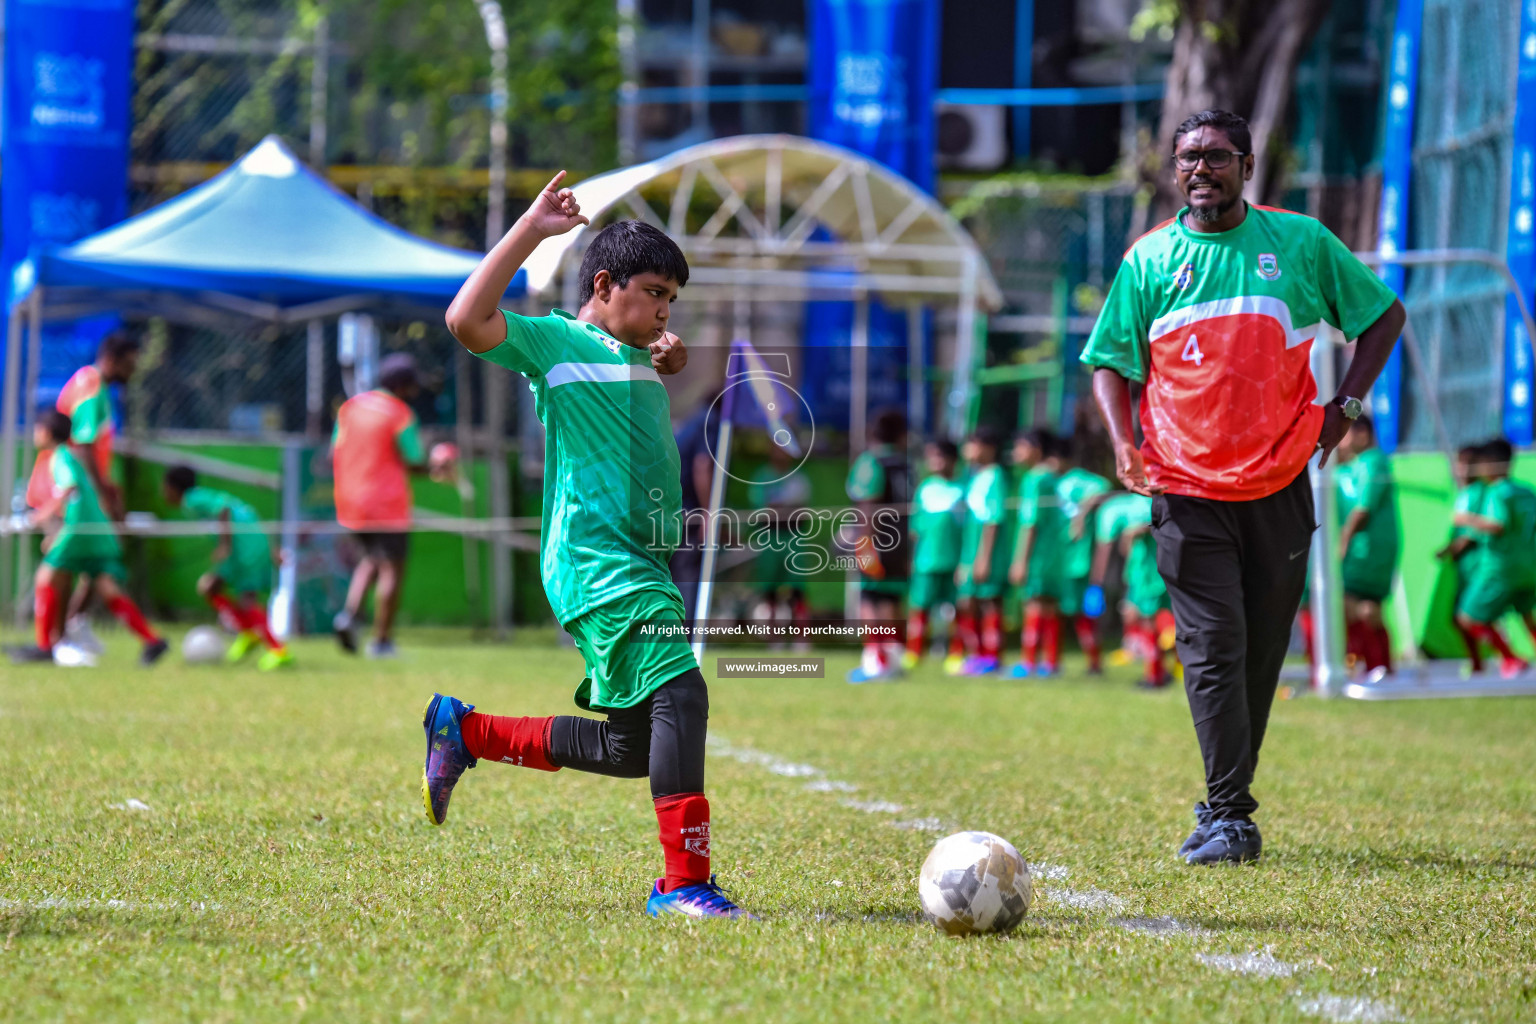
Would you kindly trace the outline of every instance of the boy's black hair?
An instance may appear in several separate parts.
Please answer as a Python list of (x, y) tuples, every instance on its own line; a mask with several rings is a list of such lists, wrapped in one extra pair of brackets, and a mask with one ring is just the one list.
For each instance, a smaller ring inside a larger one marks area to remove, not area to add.
[(1176, 151), (1179, 138), (1203, 127), (1210, 127), (1224, 132), (1235, 148), (1245, 154), (1252, 153), (1252, 145), (1250, 127), (1245, 119), (1231, 112), (1219, 109), (1206, 109), (1188, 117), (1173, 131), (1172, 146)]
[(639, 220), (620, 220), (599, 231), (587, 248), (581, 263), (579, 305), (585, 306), (594, 296), (594, 278), (597, 272), (606, 269), (615, 285), (623, 289), (636, 274), (653, 273), (676, 281), (680, 289), (688, 282), (689, 270), (687, 260), (679, 246), (659, 228)]
[(953, 460), (958, 460), (959, 455), (958, 446), (952, 441), (946, 438), (932, 438), (927, 441), (926, 445), (935, 449), (944, 457)]
[(1501, 437), (1491, 439), (1479, 446), (1478, 453), (1482, 460), (1491, 463), (1508, 465), (1512, 462), (1514, 454), (1513, 445), (1506, 439)]
[(1015, 441), (1025, 441), (1035, 447), (1042, 453), (1042, 457), (1050, 457), (1058, 453), (1059, 443), (1055, 434), (1046, 428), (1035, 427), (1021, 432), (1016, 436)]
[(393, 353), (385, 358), (380, 365), (379, 383), (386, 389), (397, 394), (413, 386), (419, 386), (419, 377), (415, 359), (407, 353)]
[(127, 354), (140, 352), (142, 345), (138, 339), (124, 330), (118, 329), (110, 332), (104, 336), (99, 345), (97, 352), (98, 358), (104, 358), (115, 359)]
[(1002, 447), (1003, 434), (995, 428), (987, 425), (980, 425), (972, 433), (969, 439), (981, 445), (990, 447), (997, 451)]
[(904, 412), (897, 408), (887, 407), (877, 412), (872, 425), (871, 434), (876, 442), (882, 444), (893, 444), (901, 440), (906, 433), (907, 425)]
[(46, 429), (56, 444), (63, 444), (69, 441), (72, 428), (71, 417), (53, 407), (39, 412), (37, 423)]
[(1065, 461), (1072, 461), (1076, 450), (1075, 438), (1071, 435), (1057, 435), (1055, 439), (1055, 446), (1053, 454)]
[(164, 476), (165, 485), (171, 490), (178, 494), (184, 494), (196, 486), (196, 472), (188, 465), (177, 465), (168, 469)]
[(1366, 432), (1370, 437), (1374, 439), (1376, 435), (1372, 419), (1367, 415), (1363, 414), (1351, 422), (1348, 429), (1360, 429)]

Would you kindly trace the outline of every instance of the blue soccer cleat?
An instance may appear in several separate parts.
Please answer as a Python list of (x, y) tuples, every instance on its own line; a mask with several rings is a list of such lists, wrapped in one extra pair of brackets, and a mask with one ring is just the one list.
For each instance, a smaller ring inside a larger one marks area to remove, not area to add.
[(474, 705), (465, 705), (455, 698), (434, 693), (424, 709), (423, 724), (427, 742), (427, 749), (422, 780), (422, 796), (428, 820), (440, 827), (446, 820), (449, 801), (454, 787), (465, 770), (475, 767), (477, 760), (469, 755), (463, 743), (460, 725), (464, 715), (473, 710)]
[(961, 669), (961, 675), (973, 677), (986, 676), (998, 672), (1000, 667), (999, 660), (995, 657), (980, 655), (976, 655), (965, 659)]
[(1057, 678), (1060, 674), (1059, 666), (1049, 663), (1043, 663), (1037, 668), (1036, 675), (1040, 678)]
[(1194, 830), (1181, 845), (1178, 851), (1179, 858), (1185, 858), (1205, 844), (1210, 827), (1214, 819), (1213, 813), (1205, 802), (1199, 802), (1194, 805), (1194, 814), (1196, 821), (1196, 826)]
[(1022, 679), (1031, 677), (1035, 672), (1034, 666), (1030, 663), (1022, 661), (1011, 666), (1009, 673), (1009, 677), (1015, 679)]
[(1206, 841), (1186, 856), (1186, 862), (1191, 865), (1208, 865), (1222, 863), (1242, 863), (1257, 860), (1262, 853), (1262, 839), (1257, 825), (1250, 821), (1240, 820), (1221, 820), (1212, 822), (1208, 829)]
[(757, 920), (756, 916), (737, 906), (716, 883), (713, 873), (708, 883), (698, 883), (682, 886), (669, 893), (661, 892), (662, 879), (657, 880), (646, 903), (646, 913), (653, 917), (676, 914), (698, 919), (713, 918)]

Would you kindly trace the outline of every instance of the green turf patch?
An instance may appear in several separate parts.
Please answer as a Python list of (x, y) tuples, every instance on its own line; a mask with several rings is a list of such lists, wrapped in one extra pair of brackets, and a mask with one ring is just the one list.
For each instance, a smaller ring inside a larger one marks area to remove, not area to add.
[[(118, 638), (98, 670), (0, 668), (0, 990), (8, 1019), (771, 1020), (1382, 1020), (1530, 1020), (1536, 1013), (1536, 700), (1478, 700), (1374, 704), (1306, 699), (1277, 703), (1257, 787), (1266, 859), (1250, 867), (1194, 870), (1173, 859), (1201, 792), (1198, 755), (1181, 694), (1134, 692), (1129, 674), (1047, 681), (951, 680), (929, 666), (898, 685), (847, 687), (839, 679), (854, 659), (832, 653), (826, 680), (713, 682), (710, 780), (716, 869), (733, 896), (766, 919), (756, 924), (653, 922), (641, 910), (661, 860), (645, 783), (481, 765), (458, 788), (447, 827), (431, 828), (420, 809), (421, 705), (437, 689), (498, 714), (565, 714), (581, 670), (578, 654), (541, 632), (510, 646), (470, 645), (440, 633), (405, 636), (398, 663), (350, 661), (320, 642), (298, 644), (299, 670), (281, 674), (167, 663), (145, 672)], [(1044, 871), (1026, 924), (1005, 938), (948, 939), (920, 920), (915, 875), (939, 827), (996, 831)]]

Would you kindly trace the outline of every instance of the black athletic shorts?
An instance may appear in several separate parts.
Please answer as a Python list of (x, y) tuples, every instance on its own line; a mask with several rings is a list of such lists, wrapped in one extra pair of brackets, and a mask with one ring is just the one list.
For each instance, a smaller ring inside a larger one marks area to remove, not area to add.
[(408, 533), (401, 531), (354, 531), (353, 536), (366, 556), (377, 561), (385, 561), (395, 563), (403, 563), (406, 558), (408, 546)]

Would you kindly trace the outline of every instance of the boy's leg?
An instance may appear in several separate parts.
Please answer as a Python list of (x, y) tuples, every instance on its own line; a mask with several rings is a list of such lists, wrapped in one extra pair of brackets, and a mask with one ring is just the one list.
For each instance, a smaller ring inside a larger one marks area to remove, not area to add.
[(62, 634), (64, 622), (63, 594), (68, 588), (70, 580), (68, 572), (62, 572), (44, 563), (36, 572), (34, 590), (35, 637), (38, 649), (45, 652), (51, 652), (57, 640)]
[(1102, 671), (1102, 653), (1097, 632), (1097, 621), (1081, 611), (1074, 617), (1074, 626), (1077, 639), (1087, 659), (1088, 672), (1096, 674)]
[[(356, 566), (350, 579), (343, 609), (334, 617), (333, 630), (338, 642), (347, 653), (356, 653), (355, 625), (361, 613), (364, 602), (377, 574), (377, 562), (368, 552), (365, 545), (365, 554)], [(366, 543), (366, 535), (360, 535), (359, 541)]]
[[(149, 624), (134, 601), (124, 593), (111, 572), (102, 572), (95, 576), (96, 590), (111, 613), (143, 642), (141, 662), (147, 665), (157, 660), (169, 646)], [(115, 572), (121, 573), (120, 566)]]
[(1058, 607), (1054, 601), (1042, 600), (1039, 605), (1042, 625), (1043, 642), (1042, 671), (1048, 674), (1053, 674), (1058, 671), (1060, 663), (1060, 652), (1061, 616)]
[(1043, 626), (1041, 610), (1038, 602), (1032, 600), (1025, 603), (1023, 614), (1023, 623), (1021, 633), (1021, 651), (1022, 665), (1031, 672), (1039, 661), (1041, 644), (1043, 636)]
[(665, 874), (660, 891), (668, 894), (683, 886), (707, 883), (710, 879), (710, 809), (704, 790), (708, 700), (707, 685), (696, 667), (671, 680), (655, 691), (650, 700), (649, 775), (665, 863)]
[(379, 564), (375, 605), (374, 636), (376, 644), (385, 645), (391, 643), (393, 624), (399, 606), (405, 562), (403, 558), (386, 560)]

